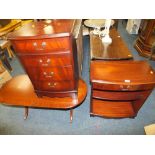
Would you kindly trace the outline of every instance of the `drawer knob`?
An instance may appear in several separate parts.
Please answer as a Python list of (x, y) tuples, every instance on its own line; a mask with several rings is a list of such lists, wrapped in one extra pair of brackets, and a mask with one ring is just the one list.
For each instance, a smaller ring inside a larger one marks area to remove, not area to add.
[(47, 63), (50, 63), (52, 61), (49, 59), (47, 59)]
[(47, 73), (45, 72), (42, 73), (45, 75), (47, 75)]
[(50, 75), (54, 75), (54, 72), (50, 72)]
[(41, 59), (39, 59), (39, 62), (42, 63), (44, 61)]
[(42, 47), (45, 48), (46, 46), (46, 42), (42, 42)]
[(56, 83), (50, 83), (49, 81), (48, 86), (53, 87), (54, 87), (58, 84)]
[(128, 90), (130, 87), (130, 85), (125, 86), (121, 85), (120, 84), (120, 88), (124, 90)]
[(37, 43), (35, 41), (33, 44), (34, 47), (37, 47)]

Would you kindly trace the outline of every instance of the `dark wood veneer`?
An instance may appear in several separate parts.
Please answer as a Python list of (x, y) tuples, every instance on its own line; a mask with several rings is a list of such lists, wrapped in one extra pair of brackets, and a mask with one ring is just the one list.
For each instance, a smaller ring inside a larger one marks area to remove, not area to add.
[[(49, 23), (43, 21), (39, 22), (35, 22), (29, 23), (25, 25), (20, 29), (10, 34), (8, 37), (10, 39), (15, 50), (16, 51), (20, 61), (31, 80), (34, 87), (35, 91), (39, 96), (43, 95), (51, 97), (56, 96), (63, 96), (58, 94), (69, 95), (69, 92), (77, 95), (78, 83), (79, 79), (78, 62), (78, 57), (76, 40), (74, 32), (76, 20), (53, 20)], [(66, 90), (66, 94), (65, 93)]]
[(140, 26), (140, 32), (138, 38), (136, 40), (135, 45), (134, 45), (139, 54), (145, 57), (151, 57), (151, 59), (155, 60), (155, 55), (153, 54), (152, 56), (151, 51), (152, 44), (155, 42), (155, 19), (143, 19)]
[(145, 61), (93, 61), (91, 62), (90, 73), (90, 78), (92, 86), (91, 97), (90, 114), (93, 115), (108, 117), (114, 118), (133, 117), (135, 117), (147, 98), (149, 96), (153, 89), (155, 84), (155, 73), (154, 71), (149, 64)]
[(103, 44), (101, 38), (97, 35), (92, 34), (94, 33), (90, 33), (90, 51), (91, 59), (94, 60), (126, 60), (132, 60), (133, 58), (131, 53), (127, 47), (123, 40), (120, 36), (120, 35), (115, 28), (112, 28), (110, 31), (110, 36), (112, 39), (112, 43), (110, 44)]

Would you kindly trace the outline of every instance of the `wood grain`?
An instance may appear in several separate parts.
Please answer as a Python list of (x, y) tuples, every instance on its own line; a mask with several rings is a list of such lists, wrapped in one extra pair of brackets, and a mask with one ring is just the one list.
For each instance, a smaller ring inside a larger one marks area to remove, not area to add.
[(91, 78), (90, 77), (92, 87), (91, 92), (91, 97), (90, 114), (100, 116), (114, 118), (135, 117), (140, 109), (143, 105), (145, 101), (148, 97), (152, 91), (155, 85), (155, 75), (154, 71), (149, 64), (145, 61), (92, 61), (91, 64), (90, 72)]
[(33, 22), (26, 24), (16, 31), (11, 33), (8, 35), (8, 39), (15, 40), (20, 40), (24, 39), (25, 41), (25, 38), (30, 39), (36, 39), (40, 38), (40, 39), (60, 37), (64, 37), (70, 36), (73, 30), (73, 25), (74, 27), (75, 20), (65, 19), (54, 19), (56, 20), (52, 20), (51, 23), (47, 23), (46, 21), (34, 22)]
[(155, 73), (151, 66), (146, 61), (105, 61), (95, 61), (91, 62), (91, 67), (90, 72), (91, 78), (90, 76), (91, 82), (96, 82), (106, 84), (113, 84), (121, 86), (119, 87), (123, 86), (124, 86), (124, 88), (122, 87), (122, 91), (124, 89), (129, 89), (129, 90), (135, 87), (137, 88), (140, 89), (141, 87), (138, 88), (137, 86), (140, 85), (146, 86), (147, 89), (147, 85), (151, 85), (154, 86), (155, 82)]
[(85, 82), (81, 79), (79, 81), (79, 85), (78, 89), (77, 98), (67, 97), (62, 97), (64, 98), (58, 97), (54, 97), (52, 98), (44, 96), (45, 97), (39, 98), (34, 91), (33, 85), (32, 84), (28, 76), (26, 75), (20, 75), (15, 77), (14, 77), (0, 89), (0, 100), (1, 104), (2, 102), (7, 105), (16, 106), (36, 107), (44, 108), (65, 109), (73, 108), (81, 104), (84, 99), (85, 99), (87, 92), (87, 86)]
[(127, 46), (123, 40), (122, 39), (120, 35), (116, 30), (117, 29), (113, 28), (110, 31), (110, 36), (112, 39), (112, 43), (110, 44), (103, 44), (101, 38), (97, 35), (92, 34), (94, 33), (90, 33), (90, 49), (91, 59), (94, 60), (128, 60), (133, 59), (133, 57), (131, 53), (127, 47)]
[(116, 118), (127, 117), (131, 117), (135, 116), (135, 114), (133, 110), (131, 102), (123, 101), (122, 102), (106, 101), (94, 99), (92, 101), (92, 109), (91, 114), (94, 114), (100, 116), (109, 117)]
[[(67, 95), (70, 96), (74, 96), (73, 93), (77, 94), (78, 85), (79, 77), (79, 70), (78, 66), (83, 62), (78, 62), (80, 53), (79, 55), (77, 52), (78, 41), (76, 42), (79, 36), (77, 35), (79, 30), (75, 31), (77, 28), (76, 24), (76, 20), (65, 20), (52, 20), (48, 23), (45, 21), (33, 22), (26, 24), (16, 31), (9, 34), (8, 39), (10, 39), (19, 59), (30, 79), (33, 85), (38, 96), (58, 97), (62, 97)], [(78, 22), (78, 27), (80, 27), (80, 22)]]
[[(135, 47), (139, 54), (145, 57), (150, 57), (151, 55), (151, 47), (152, 45), (155, 41), (155, 35), (154, 31), (155, 27), (155, 20), (153, 19), (143, 19), (140, 26), (142, 28), (140, 29), (141, 31), (139, 35), (136, 40), (134, 47)], [(154, 60), (155, 60), (155, 56), (153, 53), (152, 58)]]

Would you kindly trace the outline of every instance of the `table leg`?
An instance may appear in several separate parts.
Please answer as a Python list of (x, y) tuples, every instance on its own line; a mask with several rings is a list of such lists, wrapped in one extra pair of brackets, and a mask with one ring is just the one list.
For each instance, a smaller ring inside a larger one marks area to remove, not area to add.
[(70, 112), (70, 123), (72, 123), (73, 117), (73, 109), (71, 109)]
[(28, 116), (28, 107), (25, 107), (25, 108), (24, 120), (26, 120)]

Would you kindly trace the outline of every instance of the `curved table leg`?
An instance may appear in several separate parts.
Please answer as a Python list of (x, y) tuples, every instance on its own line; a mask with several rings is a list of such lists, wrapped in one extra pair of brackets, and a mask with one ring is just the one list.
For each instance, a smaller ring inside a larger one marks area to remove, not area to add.
[(24, 120), (26, 120), (28, 116), (28, 107), (25, 107), (25, 108)]

